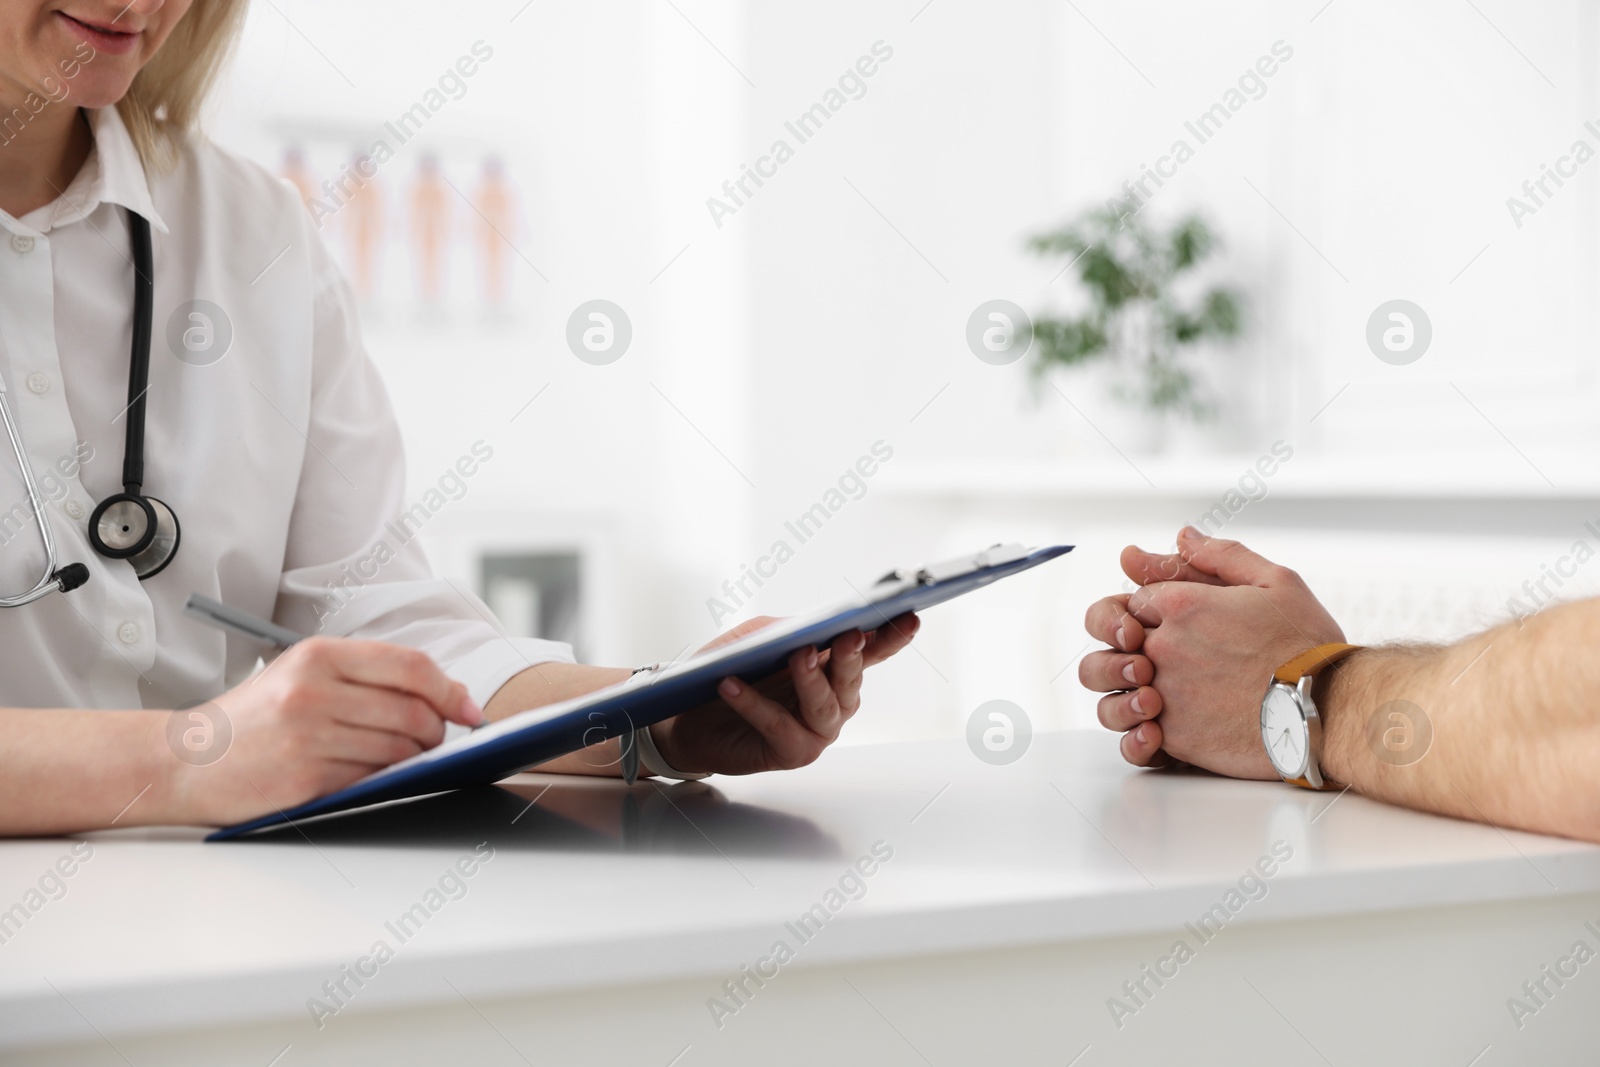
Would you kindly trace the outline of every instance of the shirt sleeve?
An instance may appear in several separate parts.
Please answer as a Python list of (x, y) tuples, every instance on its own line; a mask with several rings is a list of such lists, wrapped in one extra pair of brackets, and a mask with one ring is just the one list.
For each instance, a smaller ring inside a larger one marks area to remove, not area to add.
[(361, 340), (352, 291), (307, 221), (314, 291), (312, 377), (304, 460), (296, 495), (274, 615), (279, 623), (302, 632), (391, 642), (424, 650), (482, 706), (512, 675), (544, 661), (574, 662), (572, 647), (562, 642), (508, 637), (482, 600), (458, 583), (435, 577), (415, 535), (418, 524), (407, 516), (404, 455), (400, 432), (386, 390)]

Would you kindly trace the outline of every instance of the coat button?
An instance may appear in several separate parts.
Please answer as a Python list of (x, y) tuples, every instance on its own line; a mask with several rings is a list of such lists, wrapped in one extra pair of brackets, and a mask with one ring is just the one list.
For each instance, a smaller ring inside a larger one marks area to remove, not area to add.
[(137, 643), (142, 635), (142, 630), (138, 624), (130, 620), (121, 624), (118, 630), (118, 637), (125, 644), (131, 645)]
[(43, 394), (49, 390), (51, 383), (50, 377), (43, 373), (36, 372), (29, 375), (26, 381), (29, 389), (37, 394)]
[(10, 244), (14, 251), (20, 254), (25, 254), (29, 252), (33, 249), (35, 242), (33, 237), (21, 234), (13, 234), (10, 239)]
[(68, 500), (64, 507), (66, 514), (71, 518), (77, 520), (82, 519), (86, 514), (84, 506), (76, 500)]

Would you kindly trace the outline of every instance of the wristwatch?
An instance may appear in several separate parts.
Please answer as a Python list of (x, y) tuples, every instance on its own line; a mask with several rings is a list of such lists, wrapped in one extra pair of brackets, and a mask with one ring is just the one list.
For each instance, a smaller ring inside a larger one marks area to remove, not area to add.
[(1278, 668), (1262, 699), (1260, 707), (1260, 725), (1263, 742), (1272, 765), (1286, 782), (1309, 789), (1343, 788), (1327, 779), (1321, 774), (1322, 721), (1312, 697), (1312, 685), (1319, 672), (1359, 650), (1361, 646), (1339, 643), (1327, 643), (1307, 650)]

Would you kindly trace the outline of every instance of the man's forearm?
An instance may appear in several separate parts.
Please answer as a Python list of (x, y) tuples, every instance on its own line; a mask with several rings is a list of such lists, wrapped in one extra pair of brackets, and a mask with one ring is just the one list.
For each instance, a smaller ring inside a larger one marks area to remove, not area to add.
[[(1592, 654), (1600, 639), (1600, 601), (1585, 601), (1555, 608), (1445, 647), (1389, 647), (1361, 651), (1334, 669), (1318, 698), (1325, 717), (1324, 770), (1328, 776), (1374, 798), (1442, 814), (1600, 841), (1600, 660)], [(1414, 744), (1424, 717), (1432, 735), (1429, 749), (1412, 763), (1403, 749), (1384, 748), (1384, 731), (1411, 729)]]

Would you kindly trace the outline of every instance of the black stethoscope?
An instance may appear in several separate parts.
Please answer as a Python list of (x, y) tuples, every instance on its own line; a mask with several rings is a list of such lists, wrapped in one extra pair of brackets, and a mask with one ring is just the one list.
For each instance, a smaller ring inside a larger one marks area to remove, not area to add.
[(93, 548), (103, 557), (128, 560), (141, 582), (157, 574), (173, 560), (180, 544), (181, 530), (175, 514), (167, 504), (141, 492), (144, 475), (145, 399), (148, 388), (153, 310), (153, 256), (149, 222), (131, 210), (127, 212), (134, 263), (135, 293), (123, 475), (123, 492), (102, 500), (90, 516), (87, 535)]
[[(127, 213), (134, 268), (134, 315), (130, 365), (122, 492), (101, 500), (90, 516), (87, 534), (93, 549), (106, 558), (128, 560), (140, 581), (153, 577), (170, 564), (179, 547), (181, 532), (177, 517), (167, 504), (142, 492), (144, 473), (145, 397), (148, 390), (153, 310), (153, 254), (149, 222), (130, 209)], [(0, 415), (19, 462), (46, 551), (46, 573), (27, 594), (0, 599), (0, 607), (14, 607), (33, 602), (56, 590), (66, 592), (81, 586), (89, 577), (88, 568), (80, 562), (58, 567), (55, 546), (33, 474), (0, 384)]]

